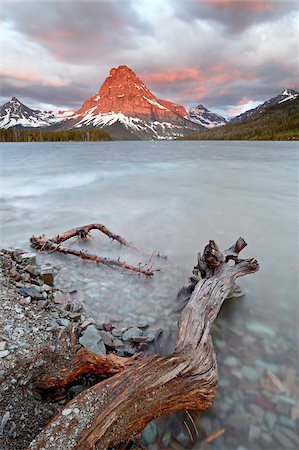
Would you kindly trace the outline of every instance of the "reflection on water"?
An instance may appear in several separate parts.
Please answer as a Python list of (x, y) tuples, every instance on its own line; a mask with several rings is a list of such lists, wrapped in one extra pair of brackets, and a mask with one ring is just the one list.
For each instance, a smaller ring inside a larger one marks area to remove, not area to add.
[[(298, 157), (294, 143), (214, 142), (119, 142), (115, 143), (68, 143), (2, 144), (0, 149), (1, 175), (1, 245), (27, 247), (30, 235), (44, 233), (51, 236), (72, 227), (98, 221), (140, 246), (168, 254), (168, 260), (153, 260), (154, 265), (162, 270), (151, 279), (79, 262), (74, 258), (53, 256), (53, 263), (62, 269), (56, 282), (70, 290), (76, 289), (78, 299), (83, 302), (87, 314), (105, 322), (115, 319), (121, 324), (149, 323), (153, 328), (168, 327), (172, 320), (171, 311), (178, 288), (184, 284), (196, 260), (196, 255), (211, 238), (227, 249), (241, 234), (250, 245), (243, 252), (245, 256), (259, 259), (260, 271), (239, 281), (247, 296), (224, 305), (213, 330), (219, 370), (219, 386), (215, 402), (211, 410), (205, 413), (182, 413), (158, 420), (143, 432), (142, 446), (153, 450), (159, 448), (169, 449), (198, 448), (208, 435), (223, 429), (223, 434), (205, 446), (212, 449), (227, 450), (291, 449), (298, 448), (297, 429), (299, 413), (298, 352), (297, 341), (298, 305), (297, 210), (298, 206), (297, 187)], [(106, 237), (94, 234), (87, 250), (104, 256), (117, 257), (133, 263), (146, 262), (146, 257), (134, 251), (120, 248), (118, 244), (109, 242)]]

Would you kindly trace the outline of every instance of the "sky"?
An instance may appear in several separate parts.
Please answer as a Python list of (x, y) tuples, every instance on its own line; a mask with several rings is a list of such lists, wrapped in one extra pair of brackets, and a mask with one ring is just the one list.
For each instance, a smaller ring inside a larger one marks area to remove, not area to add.
[(285, 88), (298, 89), (299, 62), (298, 1), (238, 0), (71, 0), (38, 0), (6, 1), (0, 0), (1, 25), (0, 30), (0, 101), (1, 105), (14, 96), (33, 109), (78, 109), (86, 99), (95, 94), (113, 67), (124, 65), (129, 66), (157, 97), (181, 104), (189, 108), (200, 104), (227, 117), (237, 115), (278, 94)]

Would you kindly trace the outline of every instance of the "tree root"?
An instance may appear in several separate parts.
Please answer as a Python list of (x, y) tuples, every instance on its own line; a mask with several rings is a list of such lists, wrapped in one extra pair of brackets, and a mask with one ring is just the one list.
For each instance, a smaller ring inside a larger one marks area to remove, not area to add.
[(106, 235), (113, 240), (117, 241), (122, 245), (134, 249), (151, 256), (166, 258), (167, 257), (157, 252), (151, 253), (142, 249), (140, 249), (120, 236), (113, 233), (101, 224), (91, 224), (66, 231), (52, 238), (47, 239), (44, 235), (40, 236), (32, 236), (30, 239), (31, 245), (36, 249), (41, 251), (58, 252), (64, 254), (68, 254), (76, 256), (84, 260), (89, 260), (99, 264), (103, 264), (111, 267), (115, 267), (128, 270), (148, 276), (152, 276), (157, 269), (153, 270), (151, 267), (145, 268), (117, 260), (110, 259), (110, 258), (93, 255), (80, 251), (61, 246), (60, 244), (74, 237), (77, 237), (83, 240), (88, 238), (92, 230), (98, 230)]
[[(63, 411), (53, 418), (48, 425), (29, 446), (30, 450), (99, 449), (103, 450), (131, 437), (138, 433), (154, 418), (181, 410), (195, 411), (208, 409), (212, 405), (216, 392), (218, 378), (216, 357), (210, 333), (211, 327), (223, 303), (234, 290), (236, 277), (256, 272), (259, 267), (255, 259), (239, 260), (238, 253), (247, 245), (241, 237), (230, 249), (222, 253), (214, 241), (209, 241), (195, 268), (191, 281), (190, 298), (181, 314), (174, 353), (169, 356), (156, 355), (146, 356), (139, 355), (135, 360), (109, 357), (108, 368), (115, 374), (81, 393), (69, 402)], [(87, 360), (80, 361), (80, 354), (76, 356), (77, 366), (100, 369), (99, 364), (105, 370), (105, 359), (82, 354)], [(232, 266), (228, 263), (231, 258), (236, 263)], [(216, 436), (209, 436), (211, 441)]]

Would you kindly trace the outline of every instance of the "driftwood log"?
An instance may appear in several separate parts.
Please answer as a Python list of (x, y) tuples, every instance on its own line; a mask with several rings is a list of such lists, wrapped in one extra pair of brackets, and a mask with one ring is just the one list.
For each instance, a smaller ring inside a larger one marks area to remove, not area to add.
[(230, 297), (235, 288), (235, 281), (237, 277), (256, 272), (259, 267), (255, 259), (239, 259), (239, 253), (247, 244), (240, 237), (234, 246), (222, 253), (214, 241), (210, 241), (198, 259), (189, 287), (190, 298), (181, 314), (178, 328), (175, 351), (168, 357), (157, 354), (149, 356), (139, 355), (126, 359), (114, 355), (96, 356), (89, 355), (82, 351), (76, 355), (73, 373), (51, 377), (43, 382), (45, 387), (64, 385), (77, 373), (82, 373), (92, 367), (93, 373), (106, 373), (112, 376), (78, 395), (57, 415), (29, 446), (29, 450), (54, 449), (106, 449), (138, 433), (154, 418), (181, 410), (206, 410), (211, 406), (216, 393), (217, 381), (217, 370), (216, 357), (210, 333), (212, 323), (215, 319), (224, 300)]
[(135, 249), (147, 255), (167, 258), (158, 252), (153, 252), (151, 253), (143, 249), (139, 248), (119, 235), (112, 232), (102, 224), (94, 223), (66, 231), (52, 238), (46, 238), (44, 235), (40, 236), (32, 236), (30, 239), (31, 245), (36, 249), (42, 251), (58, 252), (64, 254), (68, 254), (76, 256), (84, 260), (92, 261), (98, 264), (103, 264), (112, 267), (129, 270), (135, 272), (148, 276), (152, 276), (154, 272), (151, 267), (143, 267), (130, 264), (119, 260), (113, 260), (109, 258), (89, 254), (85, 252), (61, 246), (62, 243), (72, 238), (76, 237), (81, 240), (89, 239), (91, 230), (98, 230), (113, 240), (115, 240), (123, 246)]

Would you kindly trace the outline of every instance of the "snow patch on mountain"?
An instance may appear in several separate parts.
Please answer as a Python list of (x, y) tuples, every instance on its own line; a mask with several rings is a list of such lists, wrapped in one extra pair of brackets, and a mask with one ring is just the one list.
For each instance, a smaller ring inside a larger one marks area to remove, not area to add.
[(74, 113), (74, 111), (46, 111), (34, 110), (28, 107), (22, 103), (14, 96), (12, 99), (3, 105), (0, 109), (0, 128), (4, 128), (7, 129), (12, 127), (35, 128), (46, 127), (59, 122), (63, 121)]

